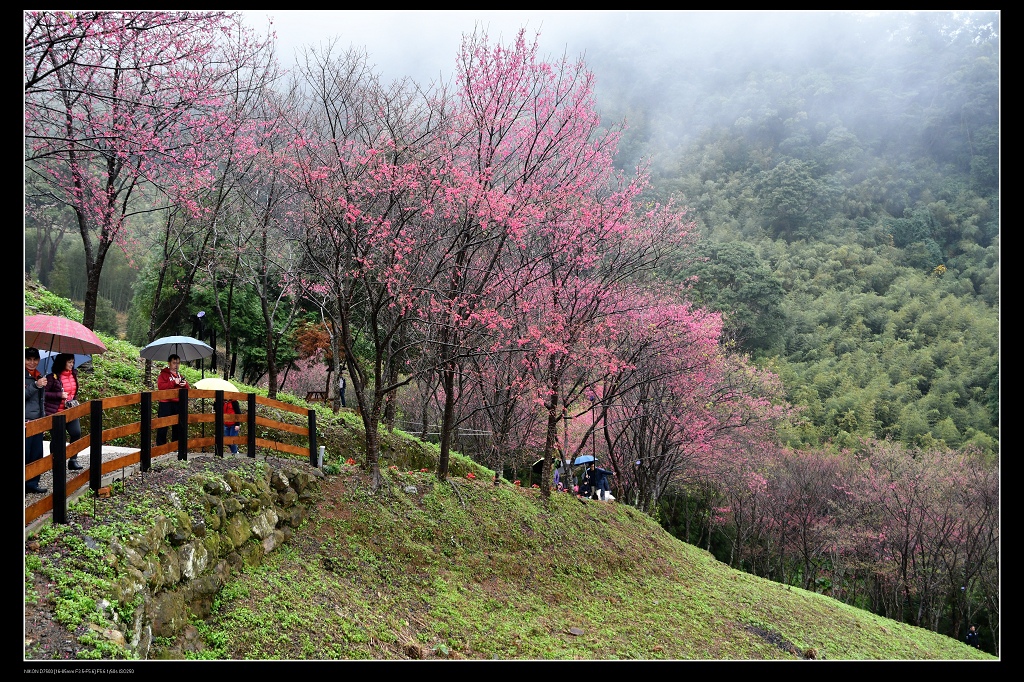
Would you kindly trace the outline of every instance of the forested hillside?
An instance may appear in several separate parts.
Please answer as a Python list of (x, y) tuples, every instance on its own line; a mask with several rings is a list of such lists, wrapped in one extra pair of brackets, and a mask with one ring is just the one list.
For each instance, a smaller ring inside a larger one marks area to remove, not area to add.
[(941, 442), (954, 447), (969, 444), (992, 456), (998, 451), (999, 399), (999, 60), (998, 13), (925, 13), (876, 16), (822, 13), (777, 15), (704, 13), (650, 17), (651, 45), (674, 32), (681, 48), (657, 54), (657, 68), (635, 69), (643, 45), (614, 41), (587, 56), (599, 75), (598, 94), (605, 115), (630, 121), (617, 162), (622, 166), (651, 158), (654, 194), (688, 204), (706, 240), (690, 259), (666, 265), (665, 274), (681, 284), (693, 276), (691, 299), (727, 313), (725, 326), (740, 348), (774, 367), (783, 378), (789, 400), (804, 407), (804, 421), (784, 435), (792, 445), (853, 447), (859, 437), (890, 438), (925, 447)]
[(580, 59), (545, 55), (527, 30), (499, 40), (481, 28), (463, 38), (451, 83), (385, 82), (365, 51), (333, 43), (308, 46), (289, 70), (280, 64), (273, 41), (228, 12), (32, 12), (26, 12), (26, 275), (81, 303), (83, 323), (143, 345), (162, 335), (191, 334), (218, 348), (209, 370), (276, 392), (326, 391), (340, 409), (339, 375), (364, 427), (362, 466), (380, 487), (381, 430), (401, 429), (439, 443), (438, 480), (448, 477), (448, 454), (457, 450), (512, 480), (533, 472), (546, 499), (556, 462), (590, 456), (610, 468), (614, 495), (730, 565), (957, 637), (976, 619), (999, 637), (999, 54), (999, 12), (610, 13), (606, 34), (592, 34)]

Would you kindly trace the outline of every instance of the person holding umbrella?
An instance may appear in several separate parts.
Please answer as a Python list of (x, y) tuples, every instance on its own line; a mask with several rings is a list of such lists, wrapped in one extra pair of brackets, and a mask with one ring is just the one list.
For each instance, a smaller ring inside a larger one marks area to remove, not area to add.
[(577, 496), (582, 499), (590, 498), (592, 494), (594, 481), (592, 469), (594, 464), (590, 463), (585, 466), (585, 467), (579, 481)]
[[(236, 437), (240, 435), (240, 426), (235, 420), (235, 415), (243, 414), (238, 400), (224, 400), (224, 435), (227, 437)], [(232, 454), (237, 455), (239, 449), (237, 444), (231, 444), (230, 449)]]
[[(95, 332), (78, 322), (61, 316), (43, 315), (33, 315), (24, 317), (25, 346), (34, 349), (42, 349), (59, 354), (53, 359), (52, 371), (48, 373), (43, 398), (45, 415), (51, 415), (65, 408), (68, 400), (74, 400), (79, 387), (77, 373), (75, 369), (75, 355), (87, 356), (105, 353), (107, 348)], [(81, 438), (80, 421), (76, 419), (66, 425), (73, 441)], [(68, 469), (83, 469), (74, 456), (68, 463)], [(27, 363), (30, 358), (26, 355)]]
[[(168, 363), (159, 374), (157, 380), (157, 390), (163, 390), (188, 388), (188, 381), (179, 373), (180, 357), (176, 354), (170, 354), (168, 358)], [(158, 418), (178, 414), (178, 397), (161, 399), (158, 404)], [(164, 445), (167, 441), (167, 427), (159, 427), (156, 433), (156, 445)], [(172, 439), (177, 442), (180, 438), (179, 427), (176, 423), (172, 428)]]
[[(44, 390), (48, 380), (37, 369), (40, 359), (40, 352), (35, 348), (26, 348), (25, 355), (26, 376), (25, 381), (26, 392), (24, 417), (26, 422), (44, 417)], [(43, 432), (30, 437), (26, 437), (25, 454), (26, 465), (43, 458)], [(39, 485), (40, 475), (26, 481), (25, 485), (27, 493), (45, 494), (49, 490)]]
[[(74, 366), (74, 354), (60, 353), (53, 360), (53, 370), (47, 377), (44, 397), (45, 411), (46, 415), (50, 415), (78, 405), (76, 398), (79, 386), (78, 373)], [(80, 420), (76, 418), (66, 423), (66, 431), (72, 443), (81, 438), (81, 429)], [(77, 454), (68, 460), (67, 466), (68, 470), (80, 470), (84, 468), (77, 460)]]
[(597, 466), (596, 460), (589, 465), (590, 476), (592, 480), (592, 487), (597, 499), (608, 501), (615, 498), (611, 498), (607, 477), (615, 472)]
[[(240, 435), (241, 419), (237, 416), (244, 414), (237, 399), (229, 400), (225, 398), (223, 405), (223, 432), (225, 437), (235, 437)], [(225, 379), (217, 377), (204, 377), (192, 387), (201, 390), (238, 392), (238, 388), (233, 384)], [(238, 454), (238, 447), (236, 443), (229, 446), (232, 454)]]

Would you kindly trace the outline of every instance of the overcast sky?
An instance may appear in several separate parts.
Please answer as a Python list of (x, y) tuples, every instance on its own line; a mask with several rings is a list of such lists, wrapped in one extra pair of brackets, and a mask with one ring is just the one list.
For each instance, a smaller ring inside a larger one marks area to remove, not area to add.
[(623, 27), (633, 13), (621, 11), (550, 11), (528, 10), (487, 11), (427, 10), (413, 11), (381, 10), (373, 11), (253, 10), (243, 12), (251, 26), (265, 33), (268, 18), (273, 18), (273, 29), (277, 32), (280, 58), (283, 65), (290, 66), (296, 48), (337, 37), (342, 47), (366, 47), (371, 63), (375, 63), (385, 78), (410, 76), (417, 80), (451, 75), (462, 35), (473, 31), (476, 24), (486, 28), (492, 39), (511, 40), (520, 27), (526, 27), (529, 33), (540, 31), (541, 55), (560, 55), (566, 51), (570, 57), (577, 57), (588, 47), (576, 36), (589, 35), (591, 46), (595, 36), (607, 35), (606, 31), (609, 26)]

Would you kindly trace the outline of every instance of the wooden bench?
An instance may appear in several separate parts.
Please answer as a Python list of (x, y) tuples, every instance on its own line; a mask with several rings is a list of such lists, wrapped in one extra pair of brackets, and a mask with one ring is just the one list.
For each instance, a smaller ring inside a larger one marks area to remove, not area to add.
[(308, 402), (322, 402), (326, 404), (330, 402), (327, 391), (308, 391), (305, 400)]

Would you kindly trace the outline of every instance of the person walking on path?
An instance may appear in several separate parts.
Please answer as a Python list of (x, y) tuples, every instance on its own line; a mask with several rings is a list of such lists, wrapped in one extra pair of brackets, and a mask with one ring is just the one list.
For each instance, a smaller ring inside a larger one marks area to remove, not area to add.
[(614, 475), (612, 471), (597, 466), (597, 461), (591, 463), (591, 477), (593, 481), (593, 487), (596, 499), (608, 501), (615, 498), (611, 498), (608, 482), (608, 475)]
[(339, 372), (339, 377), (338, 388), (341, 407), (346, 407), (345, 393), (346, 385), (346, 380), (344, 374), (345, 369), (343, 366)]
[[(163, 390), (189, 388), (187, 380), (179, 373), (180, 357), (176, 354), (171, 354), (168, 358), (168, 363), (159, 374), (157, 380), (157, 390)], [(158, 418), (178, 414), (178, 396), (173, 398), (163, 399), (158, 402)], [(167, 441), (167, 427), (157, 428), (156, 445), (164, 445)], [(180, 438), (179, 427), (176, 423), (172, 428), (172, 439), (177, 442)]]
[[(37, 368), (40, 360), (39, 351), (35, 348), (25, 348), (25, 365), (26, 369), (25, 386), (25, 412), (24, 416), (26, 422), (45, 417), (44, 398), (44, 390), (48, 381), (47, 377), (41, 375)], [(43, 458), (43, 440), (44, 434), (41, 432), (30, 437), (26, 437), (25, 448), (25, 459), (26, 465)], [(39, 486), (40, 475), (25, 481), (26, 492), (40, 494), (47, 493), (49, 489)]]
[[(54, 359), (51, 372), (47, 377), (47, 382), (44, 395), (44, 405), (46, 415), (53, 415), (70, 407), (77, 406), (77, 397), (79, 385), (78, 374), (74, 366), (74, 354), (59, 353)], [(81, 429), (80, 420), (76, 418), (66, 423), (65, 429), (71, 443), (81, 438)], [(67, 466), (68, 470), (80, 470), (84, 468), (77, 460), (77, 454), (68, 460)]]
[(978, 633), (975, 625), (971, 625), (968, 632), (966, 636), (966, 643), (970, 646), (980, 649), (979, 633)]

